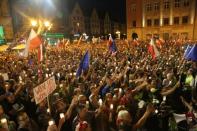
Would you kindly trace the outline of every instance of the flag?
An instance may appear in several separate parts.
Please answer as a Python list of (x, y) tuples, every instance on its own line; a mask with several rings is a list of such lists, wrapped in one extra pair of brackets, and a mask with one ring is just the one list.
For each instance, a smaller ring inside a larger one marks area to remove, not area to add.
[(188, 45), (184, 53), (184, 57), (186, 60), (189, 53), (192, 48), (192, 46), (190, 45)]
[(111, 35), (110, 33), (108, 44), (109, 50), (110, 50), (111, 45), (112, 47), (113, 40)]
[(156, 43), (159, 48), (161, 48), (163, 43), (165, 43), (160, 39), (156, 39)]
[(115, 41), (113, 40), (111, 35), (110, 34), (109, 41), (109, 50), (112, 54), (116, 54), (117, 51), (117, 47)]
[(153, 37), (150, 42), (150, 44), (148, 48), (148, 53), (149, 51), (153, 59), (157, 59), (155, 58), (158, 57), (160, 55), (158, 50), (154, 43)]
[(33, 29), (32, 29), (29, 36), (28, 41), (27, 39), (26, 45), (23, 56), (26, 57), (28, 56), (29, 50), (32, 50), (38, 48), (41, 44), (42, 43), (41, 40)]
[(82, 71), (87, 71), (89, 67), (89, 60), (90, 58), (89, 51), (86, 51), (85, 55), (82, 57), (84, 58), (82, 58), (77, 71), (76, 73), (76, 77), (79, 77), (81, 75)]
[(197, 44), (193, 45), (193, 46), (186, 57), (187, 60), (197, 61)]
[(38, 49), (38, 60), (39, 62), (43, 61), (43, 47), (41, 43), (40, 46)]
[(113, 41), (111, 46), (110, 49), (111, 52), (114, 53), (117, 51), (117, 47), (115, 41)]

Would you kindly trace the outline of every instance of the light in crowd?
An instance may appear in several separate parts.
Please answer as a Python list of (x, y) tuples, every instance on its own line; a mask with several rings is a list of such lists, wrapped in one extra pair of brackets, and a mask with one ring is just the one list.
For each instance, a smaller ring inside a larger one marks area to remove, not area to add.
[(38, 25), (36, 24), (38, 24), (36, 20), (32, 20), (31, 23), (31, 25), (34, 27)]
[(122, 88), (119, 88), (119, 93), (122, 93)]
[(163, 101), (166, 101), (166, 96), (163, 96)]
[(63, 84), (60, 84), (60, 88), (64, 87), (63, 86)]
[(45, 27), (49, 27), (50, 26), (50, 22), (49, 21), (45, 21), (44, 24)]
[(48, 76), (50, 75), (46, 74), (46, 78), (50, 77)]
[(60, 113), (60, 117), (61, 119), (65, 117), (64, 113)]
[(101, 107), (103, 102), (102, 99), (99, 99), (99, 104)]
[(110, 109), (113, 110), (113, 104), (110, 104)]
[(54, 121), (52, 120), (51, 120), (48, 122), (49, 126), (54, 125)]
[(7, 119), (6, 118), (2, 118), (1, 121), (1, 123), (7, 123)]
[(50, 113), (50, 109), (48, 107), (47, 112), (48, 113)]
[(89, 101), (86, 101), (86, 107), (89, 108)]
[(155, 111), (156, 115), (158, 112), (157, 108)]

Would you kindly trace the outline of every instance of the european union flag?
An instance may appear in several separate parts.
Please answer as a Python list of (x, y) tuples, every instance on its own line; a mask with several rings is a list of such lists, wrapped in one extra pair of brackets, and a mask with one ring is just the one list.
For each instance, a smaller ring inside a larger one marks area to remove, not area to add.
[(184, 57), (186, 60), (189, 53), (192, 48), (192, 46), (190, 45), (188, 45), (185, 50), (184, 55)]
[(81, 60), (80, 64), (76, 73), (76, 77), (79, 77), (81, 75), (82, 71), (84, 71), (88, 70), (89, 66), (89, 60), (90, 58), (89, 51), (86, 51), (85, 55), (84, 56)]
[(186, 57), (187, 60), (197, 61), (197, 44), (193, 45), (193, 46)]
[(109, 51), (113, 53), (117, 51), (117, 47), (115, 41), (113, 40), (111, 45), (109, 49), (111, 50)]

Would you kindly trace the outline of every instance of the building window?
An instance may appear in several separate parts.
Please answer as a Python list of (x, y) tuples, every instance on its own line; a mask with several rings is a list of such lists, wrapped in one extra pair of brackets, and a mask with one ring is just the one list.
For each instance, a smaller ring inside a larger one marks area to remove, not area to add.
[(169, 18), (164, 18), (163, 22), (165, 26), (166, 25), (169, 25)]
[(136, 21), (133, 21), (132, 23), (132, 27), (136, 27)]
[(159, 19), (154, 19), (154, 24), (155, 26), (159, 26), (159, 22), (160, 23)]
[(154, 10), (157, 11), (159, 10), (159, 2), (155, 2), (157, 3), (154, 3)]
[(132, 4), (131, 6), (131, 10), (132, 12), (136, 12), (136, 4)]
[(183, 24), (187, 24), (188, 22), (188, 16), (183, 16), (182, 18), (182, 22)]
[(169, 9), (170, 5), (170, 4), (169, 0), (165, 0), (164, 3), (164, 9)]
[(146, 9), (147, 11), (151, 11), (152, 9), (152, 7), (150, 3), (146, 4)]
[(174, 24), (177, 24), (175, 25), (179, 24), (179, 17), (174, 17)]
[(174, 5), (176, 8), (180, 7), (180, 0), (175, 0), (174, 3)]
[(189, 5), (189, 0), (184, 0), (183, 2), (183, 6), (186, 7), (190, 6)]
[(151, 26), (152, 24), (152, 23), (151, 19), (148, 19), (147, 22), (147, 26)]

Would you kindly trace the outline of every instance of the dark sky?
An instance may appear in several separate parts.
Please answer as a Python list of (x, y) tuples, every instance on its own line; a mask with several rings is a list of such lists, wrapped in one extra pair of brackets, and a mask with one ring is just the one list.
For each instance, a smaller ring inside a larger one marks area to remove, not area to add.
[(30, 8), (35, 9), (33, 8), (37, 7), (41, 9), (40, 11), (44, 11), (44, 14), (49, 17), (58, 16), (60, 19), (62, 16), (69, 15), (68, 10), (72, 10), (75, 3), (78, 2), (80, 5), (83, 11), (87, 11), (83, 13), (85, 14), (91, 12), (92, 8), (96, 8), (98, 11), (105, 12), (105, 11), (109, 12), (110, 16), (112, 17), (111, 19), (118, 22), (125, 23), (125, 14), (126, 16), (125, 9), (126, 11), (125, 6), (126, 6), (125, 1), (127, 0), (33, 0), (35, 1), (30, 0), (26, 0), (24, 1), (28, 1), (32, 7)]
[[(88, 7), (92, 8), (95, 7), (99, 10), (104, 10), (110, 12), (111, 16), (112, 14), (112, 19), (117, 20), (115, 21), (125, 22), (125, 16), (126, 14), (125, 12), (126, 8), (125, 10), (126, 3), (125, 5), (125, 0), (75, 0), (78, 1), (81, 5), (82, 6)], [(69, 2), (74, 0), (68, 0)]]

